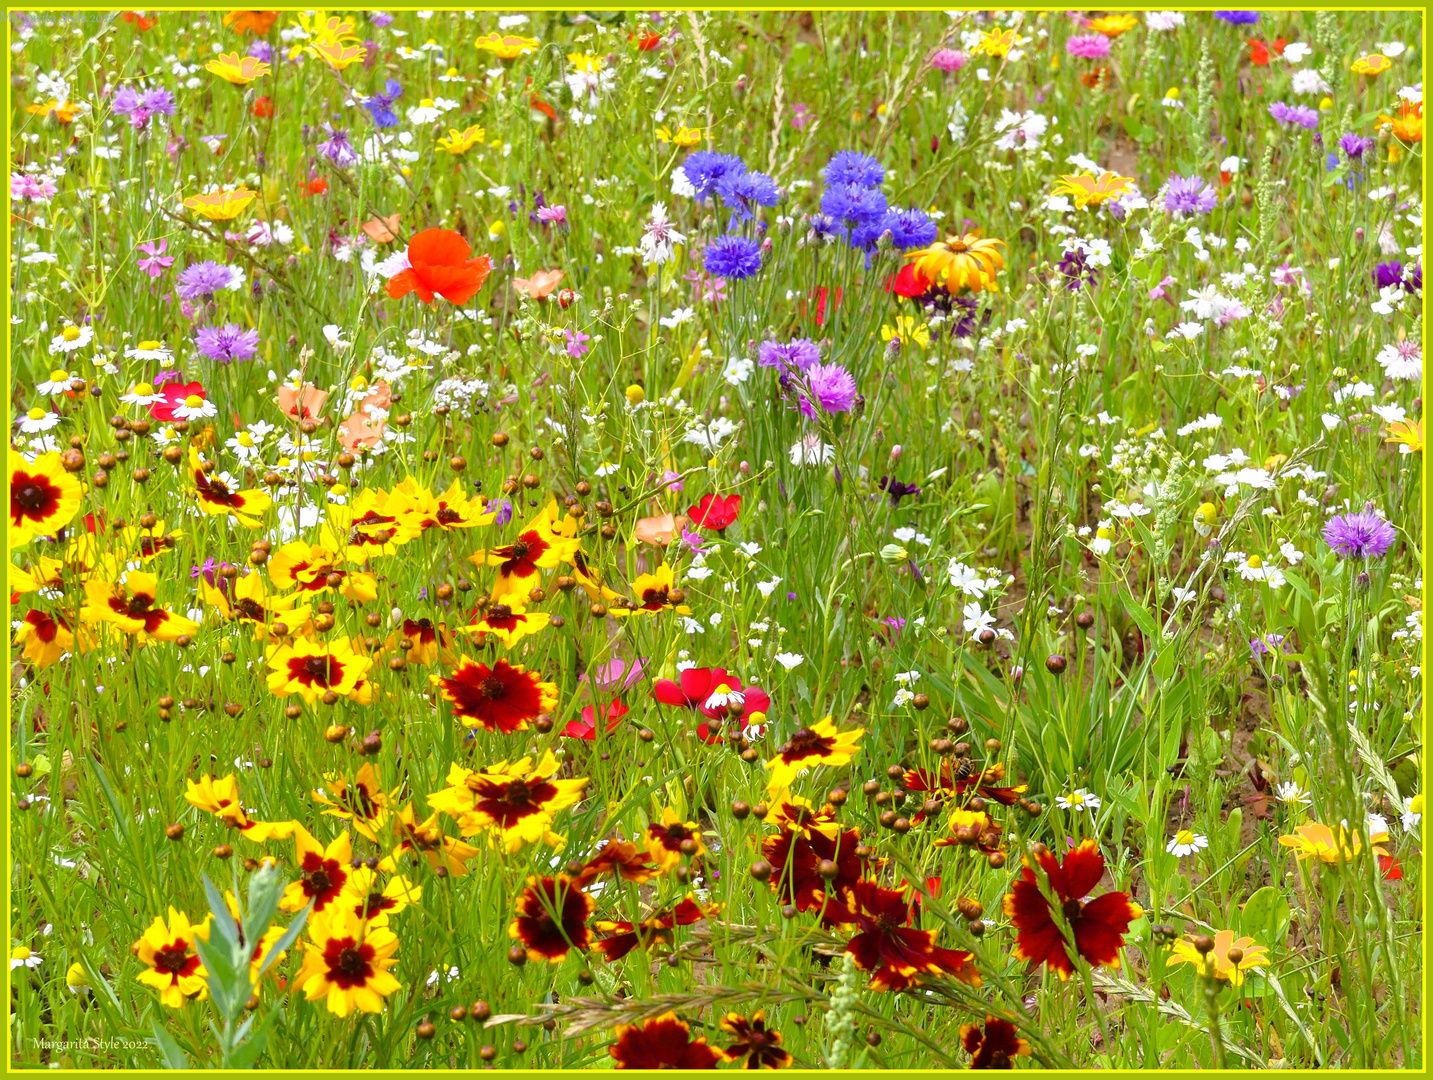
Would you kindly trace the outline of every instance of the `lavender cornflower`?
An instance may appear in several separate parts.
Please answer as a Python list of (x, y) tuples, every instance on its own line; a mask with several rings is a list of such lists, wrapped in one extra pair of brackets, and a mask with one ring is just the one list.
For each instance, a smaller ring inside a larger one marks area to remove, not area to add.
[(1391, 547), (1395, 538), (1395, 531), (1391, 524), (1376, 513), (1369, 504), (1364, 511), (1336, 516), (1328, 522), (1322, 533), (1324, 541), (1341, 558), (1369, 559), (1382, 557)]
[(1233, 26), (1244, 26), (1256, 24), (1260, 18), (1259, 13), (1255, 11), (1214, 11), (1215, 17)]
[(784, 374), (791, 371), (806, 371), (820, 364), (820, 347), (813, 341), (803, 338), (796, 338), (785, 344), (772, 341), (761, 342), (758, 353), (758, 362), (759, 366), (779, 368)]
[(1217, 204), (1217, 191), (1199, 176), (1183, 177), (1172, 172), (1162, 191), (1162, 202), (1166, 212), (1189, 215), (1210, 213)]
[(247, 55), (263, 62), (273, 64), (276, 59), (274, 50), (267, 40), (257, 39), (248, 48)]
[(854, 379), (845, 368), (837, 364), (817, 364), (806, 372), (810, 390), (810, 398), (805, 392), (800, 394), (799, 405), (802, 412), (807, 418), (816, 418), (816, 404), (827, 414), (849, 412), (856, 398), (856, 385)]
[(116, 91), (112, 106), (114, 113), (127, 119), (135, 129), (144, 129), (154, 115), (173, 115), (175, 111), (175, 101), (170, 91), (161, 87), (149, 90), (142, 93), (132, 86), (126, 84)]
[(901, 499), (908, 496), (913, 497), (919, 497), (922, 489), (916, 485), (903, 482), (887, 475), (883, 475), (877, 485), (879, 489), (886, 492), (890, 498), (892, 506), (898, 506)]
[(181, 299), (193, 302), (211, 299), (215, 294), (223, 290), (236, 290), (242, 285), (243, 273), (237, 269), (205, 259), (182, 270), (177, 279), (177, 291)]
[(322, 126), (328, 134), (328, 138), (317, 145), (317, 150), (338, 167), (347, 167), (358, 161), (358, 155), (348, 140), (348, 131), (344, 129), (336, 129), (326, 123)]
[(369, 112), (375, 125), (380, 128), (389, 128), (399, 125), (400, 117), (392, 107), (395, 100), (402, 96), (402, 85), (396, 80), (390, 79), (386, 81), (384, 93), (374, 95), (364, 100), (363, 105)]
[(203, 326), (196, 332), (195, 345), (200, 353), (211, 360), (222, 363), (250, 360), (256, 356), (259, 339), (258, 331), (254, 329), (246, 330), (234, 323), (228, 323), (220, 327)]
[(1284, 125), (1297, 125), (1309, 130), (1316, 130), (1319, 125), (1319, 115), (1316, 109), (1308, 106), (1290, 106), (1283, 102), (1275, 102), (1269, 106), (1268, 111), (1275, 120)]
[(499, 527), (503, 526), (510, 522), (514, 514), (514, 507), (510, 500), (504, 499), (501, 503), (494, 520), (494, 524)]
[(865, 188), (877, 187), (884, 181), (884, 169), (876, 159), (855, 151), (841, 151), (834, 154), (823, 173), (828, 186), (853, 185)]
[(1068, 39), (1066, 45), (1066, 50), (1069, 55), (1083, 59), (1101, 59), (1109, 56), (1111, 49), (1110, 40), (1102, 34), (1076, 35)]
[(746, 167), (739, 157), (708, 151), (695, 151), (686, 158), (681, 167), (688, 180), (696, 190), (695, 197), (700, 203), (716, 191), (717, 184), (728, 175), (739, 175), (746, 171)]
[(1339, 147), (1350, 160), (1362, 160), (1364, 154), (1373, 148), (1376, 144), (1374, 139), (1360, 136), (1355, 133), (1349, 133), (1342, 136), (1339, 141)]
[(913, 208), (904, 210), (889, 210), (880, 223), (876, 237), (888, 229), (892, 234), (893, 246), (900, 251), (926, 247), (937, 239), (939, 232), (937, 225), (924, 211)]
[(727, 234), (716, 238), (705, 248), (703, 265), (708, 274), (733, 280), (740, 280), (754, 275), (761, 269), (760, 246), (756, 240), (736, 235)]

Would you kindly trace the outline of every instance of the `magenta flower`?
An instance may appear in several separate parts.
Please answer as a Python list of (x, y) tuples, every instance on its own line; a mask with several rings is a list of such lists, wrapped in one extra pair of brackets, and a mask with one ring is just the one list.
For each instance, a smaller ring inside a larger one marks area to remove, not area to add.
[(814, 118), (814, 114), (805, 103), (797, 103), (792, 106), (791, 126), (801, 132)]
[(146, 273), (153, 279), (159, 278), (174, 264), (175, 257), (164, 254), (167, 250), (167, 239), (162, 238), (155, 241), (141, 243), (136, 250), (144, 252), (150, 257), (137, 260), (137, 267)]
[(1392, 525), (1376, 513), (1370, 504), (1363, 512), (1340, 515), (1330, 519), (1323, 531), (1323, 538), (1330, 548), (1341, 558), (1371, 559), (1383, 556), (1395, 542), (1395, 531)]
[[(812, 394), (801, 393), (799, 402), (802, 413), (809, 418), (816, 417), (816, 404), (824, 413), (831, 414), (850, 411), (856, 399), (856, 387), (854, 379), (846, 369), (838, 364), (816, 364), (805, 372)], [(815, 399), (814, 405), (810, 397)]]
[(536, 213), (539, 221), (565, 227), (568, 223), (567, 211), (564, 205), (556, 205), (554, 206), (544, 206), (537, 209)]
[(582, 332), (569, 329), (565, 331), (566, 347), (566, 353), (575, 359), (580, 359), (590, 350), (585, 343), (590, 340), (590, 336)]
[(34, 202), (46, 202), (57, 193), (57, 187), (53, 179), (48, 176), (12, 172), (10, 178), (10, 194), (12, 201), (28, 200)]
[(1066, 50), (1069, 55), (1083, 59), (1101, 59), (1109, 56), (1111, 49), (1110, 40), (1102, 34), (1074, 35), (1067, 41)]
[(967, 56), (961, 51), (942, 48), (934, 53), (930, 59), (931, 65), (942, 71), (950, 73), (957, 72), (967, 63)]

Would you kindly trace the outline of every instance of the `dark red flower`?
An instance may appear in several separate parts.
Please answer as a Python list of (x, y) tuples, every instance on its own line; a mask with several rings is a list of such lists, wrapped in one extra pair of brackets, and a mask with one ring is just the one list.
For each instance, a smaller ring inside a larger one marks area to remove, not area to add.
[[(762, 856), (775, 870), (769, 885), (784, 903), (790, 903), (802, 912), (821, 909), (828, 901), (840, 898), (861, 881), (865, 867), (864, 860), (855, 853), (861, 842), (859, 830), (848, 830), (833, 839), (814, 829), (806, 835), (788, 828), (764, 839), (762, 846)], [(835, 864), (835, 874), (829, 877), (822, 876), (823, 863)], [(823, 915), (823, 921), (832, 925), (831, 915)]]
[[(743, 731), (757, 713), (766, 714), (771, 703), (768, 693), (755, 686), (743, 687), (740, 679), (721, 668), (689, 668), (681, 672), (677, 681), (666, 679), (656, 680), (653, 685), (654, 696), (659, 703), (672, 706), (684, 706), (698, 712), (708, 720), (718, 720), (730, 715), (731, 705), (741, 705), (741, 724)], [(698, 725), (698, 736), (708, 743), (717, 742), (718, 734), (704, 721)]]
[(499, 657), (491, 667), (465, 656), (450, 678), (432, 674), (430, 679), (445, 700), (453, 705), (452, 713), (467, 726), (507, 734), (526, 729), (529, 722), (557, 705), (556, 684), (541, 681), (540, 674)]
[(588, 947), (592, 935), (586, 922), (593, 912), (592, 900), (577, 884), (564, 875), (555, 877), (531, 877), (516, 907), (516, 915), (509, 927), (509, 936), (521, 942), (532, 961), (560, 962), (575, 948), (580, 950)]
[(1017, 1056), (1031, 1055), (1031, 1048), (1028, 1042), (1018, 1037), (1016, 1026), (1008, 1021), (987, 1015), (983, 1032), (977, 1024), (962, 1025), (960, 1036), (963, 1047), (972, 1055), (971, 1069), (1009, 1069), (1013, 1067), (1012, 1059)]
[(729, 1061), (745, 1060), (743, 1067), (747, 1069), (778, 1069), (790, 1066), (793, 1062), (792, 1056), (782, 1046), (782, 1037), (779, 1032), (767, 1028), (764, 1011), (758, 1011), (749, 1019), (735, 1012), (728, 1012), (719, 1025), (737, 1040), (726, 1049), (726, 1056)]
[[(1039, 849), (1038, 858), (1073, 936), (1078, 953), (1086, 962), (1117, 968), (1129, 923), (1144, 914), (1125, 892), (1110, 892), (1086, 903), (1084, 899), (1098, 884), (1104, 872), (1104, 858), (1094, 839), (1087, 839), (1067, 854), (1062, 864), (1048, 849)], [(1032, 967), (1045, 963), (1065, 981), (1075, 969), (1067, 940), (1038, 884), (1035, 871), (1027, 864), (1004, 899), (1004, 911), (1018, 930), (1015, 958), (1031, 961)]]
[(620, 879), (636, 884), (644, 883), (657, 874), (657, 868), (650, 860), (648, 852), (630, 841), (608, 840), (582, 868), (573, 880), (578, 885), (584, 887), (604, 873), (610, 872)]
[(910, 917), (910, 904), (900, 890), (883, 888), (872, 881), (861, 881), (851, 888), (844, 901), (830, 901), (827, 906), (829, 916), (836, 924), (856, 927), (858, 931), (845, 950), (861, 969), (873, 973), (871, 988), (883, 991), (898, 991), (911, 987), (922, 975), (947, 976), (972, 985), (979, 985), (981, 981), (970, 952), (941, 948), (934, 943), (938, 932), (915, 929), (907, 925)]
[(691, 1040), (689, 1026), (671, 1011), (644, 1023), (624, 1025), (617, 1028), (615, 1041), (608, 1049), (618, 1069), (712, 1069), (726, 1058), (721, 1052), (708, 1045), (704, 1036)]
[(714, 494), (707, 494), (702, 497), (699, 504), (688, 509), (688, 515), (694, 527), (721, 531), (736, 521), (742, 500), (740, 495), (721, 496)]
[(719, 913), (720, 905), (712, 905), (705, 909), (691, 896), (683, 899), (675, 908), (653, 915), (637, 924), (626, 921), (597, 921), (593, 928), (610, 936), (596, 941), (592, 947), (602, 952), (608, 962), (616, 962), (638, 946), (648, 950), (654, 944), (670, 946), (674, 940), (673, 927), (689, 925)]

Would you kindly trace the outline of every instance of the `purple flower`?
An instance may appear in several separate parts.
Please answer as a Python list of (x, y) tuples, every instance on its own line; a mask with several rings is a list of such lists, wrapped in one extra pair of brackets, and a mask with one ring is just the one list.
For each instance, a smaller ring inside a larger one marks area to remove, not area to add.
[(580, 331), (569, 329), (565, 331), (566, 349), (567, 354), (575, 359), (581, 358), (590, 350), (586, 343), (591, 337)]
[(684, 490), (684, 485), (681, 481), (681, 473), (670, 470), (665, 470), (662, 475), (662, 482), (666, 484), (666, 491), (679, 491)]
[(1259, 13), (1255, 11), (1214, 11), (1215, 17), (1233, 26), (1246, 26), (1258, 23), (1260, 18)]
[(257, 329), (245, 330), (235, 323), (228, 323), (220, 327), (203, 326), (197, 331), (195, 339), (196, 347), (201, 354), (214, 361), (224, 363), (249, 360), (256, 356), (259, 337)]
[[(854, 379), (845, 368), (837, 364), (817, 364), (806, 372), (810, 393), (823, 412), (829, 414), (849, 412), (856, 398), (856, 385)], [(816, 409), (807, 393), (801, 392), (800, 397), (800, 409), (807, 418), (816, 418)]]
[(380, 128), (387, 128), (397, 126), (401, 120), (392, 107), (393, 102), (402, 96), (402, 85), (396, 80), (390, 79), (386, 81), (384, 93), (374, 95), (364, 100), (363, 105), (369, 112), (375, 125)]
[(275, 63), (275, 53), (268, 41), (261, 39), (256, 39), (247, 50), (247, 55), (266, 63)]
[(1183, 177), (1172, 172), (1162, 192), (1163, 206), (1167, 212), (1189, 215), (1210, 213), (1217, 204), (1217, 191), (1199, 176)]
[(944, 48), (935, 52), (930, 59), (932, 66), (944, 72), (958, 72), (965, 65), (967, 58), (963, 52)]
[(704, 536), (699, 532), (690, 531), (684, 521), (682, 528), (681, 543), (685, 545), (692, 554), (699, 554), (704, 553)]
[(898, 506), (902, 498), (909, 496), (918, 497), (922, 490), (919, 486), (899, 481), (892, 477), (883, 475), (877, 485), (879, 489), (885, 491), (890, 497), (892, 506)]
[(704, 268), (708, 274), (733, 280), (740, 280), (753, 276), (761, 269), (760, 246), (755, 239), (729, 234), (718, 237), (708, 244), (704, 252)]
[(495, 525), (501, 527), (511, 521), (514, 513), (514, 508), (511, 500), (503, 499), (494, 521)]
[(1319, 115), (1316, 109), (1308, 106), (1290, 106), (1282, 102), (1275, 102), (1269, 106), (1269, 113), (1275, 120), (1284, 125), (1295, 125), (1311, 130), (1317, 129), (1319, 125)]
[(1339, 146), (1350, 160), (1361, 160), (1364, 154), (1373, 148), (1376, 144), (1374, 139), (1360, 136), (1355, 133), (1349, 133), (1342, 136), (1339, 141)]
[(871, 188), (879, 186), (884, 181), (884, 169), (877, 160), (867, 155), (854, 151), (841, 151), (834, 154), (823, 173), (828, 186), (854, 185), (863, 188)]
[(139, 244), (137, 250), (144, 252), (150, 257), (137, 260), (136, 265), (153, 279), (157, 279), (174, 264), (175, 257), (163, 254), (167, 251), (167, 239), (162, 238), (155, 241), (150, 241)]
[(804, 338), (798, 338), (784, 344), (773, 341), (761, 342), (758, 353), (758, 365), (779, 368), (784, 374), (793, 370), (806, 371), (820, 363), (820, 350), (816, 343)]
[(1374, 268), (1372, 273), (1375, 284), (1380, 289), (1403, 284), (1403, 268), (1401, 262), (1397, 259), (1377, 264)]
[(207, 259), (187, 267), (177, 277), (177, 292), (181, 298), (192, 302), (211, 299), (215, 293), (228, 289), (236, 289), (242, 281), (242, 275), (235, 269)]
[(382, 28), (391, 24), (394, 20), (394, 16), (385, 12), (373, 12), (368, 15), (370, 23), (377, 28)]
[(1089, 263), (1083, 249), (1077, 248), (1064, 252), (1057, 269), (1067, 278), (1066, 287), (1069, 291), (1077, 291), (1082, 287), (1092, 287), (1096, 282), (1098, 275), (1098, 269)]
[(12, 172), (10, 176), (10, 193), (12, 201), (29, 200), (35, 202), (46, 202), (57, 193), (57, 186), (50, 176)]
[(686, 158), (681, 167), (688, 180), (696, 190), (695, 199), (702, 201), (715, 192), (718, 182), (730, 175), (739, 175), (746, 171), (746, 167), (739, 157), (708, 151), (695, 151)]
[(348, 133), (346, 129), (336, 129), (326, 123), (323, 126), (329, 137), (317, 145), (317, 150), (337, 166), (346, 167), (358, 161), (358, 155), (348, 140)]
[(780, 191), (771, 177), (761, 172), (728, 173), (718, 181), (715, 189), (719, 198), (734, 210), (728, 226), (729, 230), (742, 221), (750, 220), (754, 216), (751, 211), (753, 204), (768, 207), (775, 206), (780, 196)]
[(1371, 559), (1383, 556), (1393, 544), (1396, 535), (1393, 526), (1369, 507), (1365, 511), (1336, 516), (1328, 522), (1323, 531), (1323, 539), (1336, 554), (1343, 558)]
[(1069, 55), (1084, 59), (1100, 59), (1109, 56), (1111, 49), (1110, 40), (1102, 34), (1076, 35), (1068, 39), (1066, 45), (1066, 50)]

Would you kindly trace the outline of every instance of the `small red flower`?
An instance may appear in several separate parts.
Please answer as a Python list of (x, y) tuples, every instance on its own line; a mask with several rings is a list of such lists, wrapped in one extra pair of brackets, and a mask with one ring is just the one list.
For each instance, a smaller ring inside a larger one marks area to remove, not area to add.
[(266, 119), (273, 115), (273, 103), (271, 98), (266, 96), (257, 98), (251, 107), (251, 112), (256, 118)]
[(1278, 38), (1270, 45), (1256, 39), (1249, 39), (1247, 43), (1250, 48), (1250, 61), (1255, 66), (1269, 66), (1271, 55), (1282, 56), (1286, 43), (1285, 38)]
[(397, 299), (415, 291), (423, 303), (431, 305), (437, 295), (460, 307), (473, 297), (483, 285), (491, 272), (491, 259), (486, 255), (471, 258), (471, 248), (461, 235), (454, 231), (434, 228), (422, 231), (411, 239), (408, 249), (409, 267), (389, 280), (387, 290), (391, 298)]
[(834, 297), (831, 297), (829, 290), (823, 286), (811, 290), (806, 299), (801, 302), (801, 314), (803, 318), (808, 317), (808, 306), (811, 301), (816, 304), (815, 323), (818, 327), (823, 326), (826, 319), (828, 306), (828, 299), (832, 300), (831, 306), (832, 310), (841, 306), (843, 299), (843, 291), (840, 286), (835, 289)]
[(149, 402), (148, 406), (151, 416), (161, 421), (171, 422), (179, 418), (175, 410), (184, 405), (187, 399), (192, 396), (202, 399), (207, 399), (207, 392), (201, 383), (195, 382), (186, 384), (176, 381), (168, 383), (160, 389), (157, 399)]
[[(561, 734), (565, 737), (593, 741), (596, 736), (596, 707), (589, 705), (582, 709), (580, 720), (570, 721)], [(611, 732), (619, 725), (621, 718), (631, 710), (621, 701), (612, 701), (606, 709), (607, 726), (606, 731)]]
[(690, 1039), (690, 1027), (671, 1011), (644, 1023), (624, 1025), (617, 1028), (615, 1041), (608, 1049), (618, 1069), (714, 1069), (718, 1063), (727, 1059), (723, 1053), (707, 1044), (705, 1037)]
[[(1144, 914), (1125, 892), (1110, 892), (1087, 902), (1083, 899), (1096, 887), (1104, 873), (1104, 857), (1093, 839), (1087, 839), (1067, 854), (1062, 864), (1048, 849), (1040, 849), (1038, 857), (1069, 926), (1080, 956), (1087, 962), (1117, 968), (1129, 923)], [(1036, 966), (1044, 962), (1064, 982), (1075, 969), (1064, 933), (1054, 919), (1050, 906), (1038, 886), (1035, 871), (1027, 865), (1004, 899), (1004, 911), (1018, 930), (1017, 943), (1013, 955)]]
[(1012, 1059), (1017, 1056), (1029, 1056), (1032, 1052), (1029, 1043), (1019, 1037), (1016, 1027), (1008, 1021), (987, 1015), (983, 1032), (977, 1024), (962, 1025), (960, 1036), (963, 1047), (972, 1055), (971, 1069), (1013, 1069)]
[(629, 34), (629, 41), (635, 41), (637, 48), (641, 51), (651, 51), (659, 48), (662, 43), (662, 36), (658, 33), (649, 31), (640, 35), (634, 34)]
[(120, 16), (123, 20), (129, 23), (139, 32), (144, 32), (156, 25), (158, 20), (157, 16), (150, 18), (140, 12), (132, 11), (124, 11)]
[(1382, 875), (1386, 880), (1402, 880), (1404, 876), (1399, 860), (1394, 856), (1379, 854), (1377, 858)]
[(595, 930), (610, 935), (595, 942), (593, 947), (602, 953), (608, 962), (616, 962), (638, 946), (648, 950), (655, 944), (670, 946), (674, 941), (673, 927), (690, 925), (718, 913), (720, 904), (704, 909), (693, 897), (686, 897), (674, 908), (653, 915), (637, 924), (626, 921), (600, 921), (594, 924)]
[(911, 987), (922, 975), (947, 976), (972, 985), (979, 985), (981, 981), (970, 952), (946, 949), (935, 945), (937, 931), (922, 931), (908, 926), (910, 905), (900, 890), (884, 888), (871, 881), (861, 881), (851, 888), (846, 903), (835, 901), (828, 902), (828, 914), (836, 924), (854, 926), (859, 931), (847, 945), (846, 951), (861, 969), (873, 973), (872, 989), (895, 992)]
[(719, 668), (688, 668), (680, 673), (678, 681), (666, 679), (656, 680), (653, 685), (654, 697), (659, 703), (672, 706), (684, 706), (698, 712), (706, 719), (698, 725), (698, 736), (708, 743), (716, 743), (718, 736), (710, 728), (706, 720), (716, 720), (729, 715), (732, 704), (740, 703), (742, 729), (746, 727), (754, 715), (769, 712), (771, 701), (766, 692), (755, 686), (743, 687), (740, 679)]
[(708, 494), (703, 496), (697, 505), (688, 509), (688, 516), (695, 527), (722, 532), (737, 519), (742, 500), (740, 495), (721, 496), (714, 494)]
[(885, 290), (905, 298), (914, 298), (922, 296), (930, 289), (932, 283), (915, 271), (915, 263), (906, 263), (897, 273), (887, 278)]
[(322, 177), (308, 179), (301, 187), (301, 194), (306, 197), (314, 195), (321, 195), (326, 193), (329, 189), (328, 181)]

